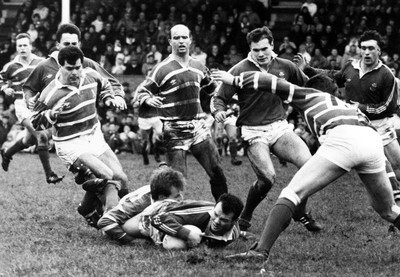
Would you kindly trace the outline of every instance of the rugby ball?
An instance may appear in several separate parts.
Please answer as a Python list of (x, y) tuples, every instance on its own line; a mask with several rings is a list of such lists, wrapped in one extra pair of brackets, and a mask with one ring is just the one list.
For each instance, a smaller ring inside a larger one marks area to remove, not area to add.
[[(168, 235), (165, 235), (163, 241), (163, 248), (169, 250), (186, 250), (187, 248), (187, 242), (179, 238)], [(198, 232), (202, 232), (201, 231), (197, 226), (191, 225), (184, 225), (185, 228), (192, 230), (197, 230)]]

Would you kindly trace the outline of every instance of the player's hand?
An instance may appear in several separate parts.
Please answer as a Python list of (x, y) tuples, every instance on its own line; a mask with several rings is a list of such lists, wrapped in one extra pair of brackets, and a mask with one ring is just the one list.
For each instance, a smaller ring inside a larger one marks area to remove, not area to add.
[(121, 110), (125, 110), (127, 107), (127, 106), (126, 102), (124, 98), (120, 96), (115, 96), (114, 101), (115, 99), (115, 107)]
[(234, 76), (231, 74), (225, 71), (219, 70), (214, 70), (211, 72), (211, 76), (214, 80), (223, 82), (223, 83), (231, 85), (233, 84)]
[(215, 118), (216, 122), (221, 123), (223, 123), (225, 120), (227, 116), (227, 112), (225, 111), (222, 111), (218, 112), (215, 116)]
[(12, 88), (8, 87), (1, 90), (6, 94), (6, 95), (11, 96), (15, 93), (15, 90)]
[(191, 230), (188, 236), (187, 243), (188, 247), (191, 248), (199, 245), (201, 241), (203, 236), (204, 236), (204, 233), (200, 231), (196, 230)]
[(166, 97), (154, 96), (153, 97), (147, 98), (145, 101), (146, 104), (152, 107), (158, 108), (162, 106), (163, 105), (163, 101), (165, 98)]
[(352, 100), (350, 100), (350, 104), (351, 104), (357, 108), (359, 107), (360, 103)]
[(293, 63), (297, 65), (298, 68), (302, 70), (306, 67), (307, 63), (307, 62), (305, 58), (301, 53), (297, 53), (294, 57), (293, 59)]

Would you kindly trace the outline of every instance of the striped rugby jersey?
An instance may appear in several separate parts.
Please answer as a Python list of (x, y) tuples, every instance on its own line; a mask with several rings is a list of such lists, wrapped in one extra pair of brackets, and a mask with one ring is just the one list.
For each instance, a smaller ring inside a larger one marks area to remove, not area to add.
[[(59, 51), (54, 51), (48, 58), (39, 63), (29, 76), (23, 86), (24, 92), (28, 96), (35, 96), (38, 92), (41, 93), (45, 88), (55, 77), (60, 67), (60, 65), (57, 60)], [(88, 58), (84, 57), (82, 64), (83, 68), (87, 68), (88, 67), (93, 69), (110, 82), (112, 89), (114, 95), (124, 97), (124, 92), (122, 86), (117, 79), (116, 79), (96, 62)]]
[(22, 90), (22, 86), (25, 82), (30, 74), (33, 70), (40, 62), (45, 59), (34, 54), (30, 54), (32, 59), (29, 64), (22, 63), (20, 60), (20, 56), (18, 55), (10, 62), (5, 65), (0, 73), (1, 82), (1, 86), (8, 83), (8, 87), (13, 88), (15, 92), (15, 98), (22, 98), (23, 93)]
[(141, 106), (147, 98), (155, 96), (165, 97), (163, 104), (157, 111), (161, 119), (170, 121), (183, 120), (190, 120), (204, 118), (205, 114), (201, 108), (200, 99), (200, 89), (204, 90), (207, 94), (211, 95), (215, 90), (217, 86), (216, 82), (211, 79), (209, 70), (197, 60), (190, 57), (188, 67), (184, 67), (170, 55), (163, 61), (157, 65), (143, 83), (137, 88), (137, 99)]
[(327, 130), (331, 129), (339, 125), (353, 125), (370, 126), (368, 118), (358, 109), (351, 105), (344, 102), (332, 95), (315, 89), (299, 87), (275, 76), (268, 73), (254, 72), (244, 72), (234, 78), (233, 84), (242, 88), (251, 88), (260, 93), (272, 93), (280, 97), (284, 103), (289, 103), (300, 112), (312, 133), (318, 137), (326, 134)]
[[(108, 97), (113, 97), (111, 90), (111, 86), (108, 80), (104, 78), (97, 72), (91, 68), (83, 68), (79, 88), (72, 86), (62, 84), (58, 79), (60, 73), (57, 73), (55, 78), (44, 90), (41, 94), (34, 108), (35, 113), (32, 120), (32, 123), (35, 129), (46, 129), (54, 125), (55, 129), (53, 136), (54, 141), (63, 141), (75, 138), (84, 135), (92, 133), (99, 121), (96, 110), (96, 99), (103, 100)], [(50, 110), (57, 105), (60, 105), (65, 102), (70, 104), (64, 111), (62, 111), (54, 122), (50, 118)]]

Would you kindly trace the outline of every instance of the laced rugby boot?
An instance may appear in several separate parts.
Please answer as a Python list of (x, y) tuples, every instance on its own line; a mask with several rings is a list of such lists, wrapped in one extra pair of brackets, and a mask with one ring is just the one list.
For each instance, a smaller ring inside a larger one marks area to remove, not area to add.
[(6, 152), (6, 149), (1, 149), (0, 154), (1, 152), (2, 162), (2, 167), (4, 171), (8, 171), (10, 161), (12, 160), (12, 157), (8, 157), (5, 152)]
[(307, 230), (311, 232), (318, 232), (322, 230), (322, 225), (315, 221), (311, 215), (310, 213), (307, 213), (305, 214), (299, 218), (292, 218), (297, 222), (298, 222), (302, 223)]
[(58, 176), (56, 173), (52, 172), (47, 176), (46, 175), (46, 180), (48, 184), (52, 183), (55, 184), (63, 180), (64, 176)]

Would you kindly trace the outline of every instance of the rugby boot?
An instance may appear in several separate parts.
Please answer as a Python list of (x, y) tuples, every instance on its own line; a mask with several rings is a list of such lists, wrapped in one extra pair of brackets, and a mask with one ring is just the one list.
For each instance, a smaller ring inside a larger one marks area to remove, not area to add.
[(6, 149), (1, 149), (0, 154), (1, 152), (2, 162), (2, 167), (4, 171), (8, 171), (10, 161), (12, 160), (12, 157), (8, 157), (5, 152), (6, 152)]
[(58, 176), (56, 173), (52, 172), (47, 176), (46, 175), (46, 180), (48, 184), (52, 183), (55, 184), (63, 180), (64, 176)]
[(308, 231), (313, 232), (318, 232), (322, 230), (322, 225), (315, 221), (312, 217), (310, 213), (305, 213), (299, 218), (292, 218), (297, 222), (299, 222), (303, 224)]

